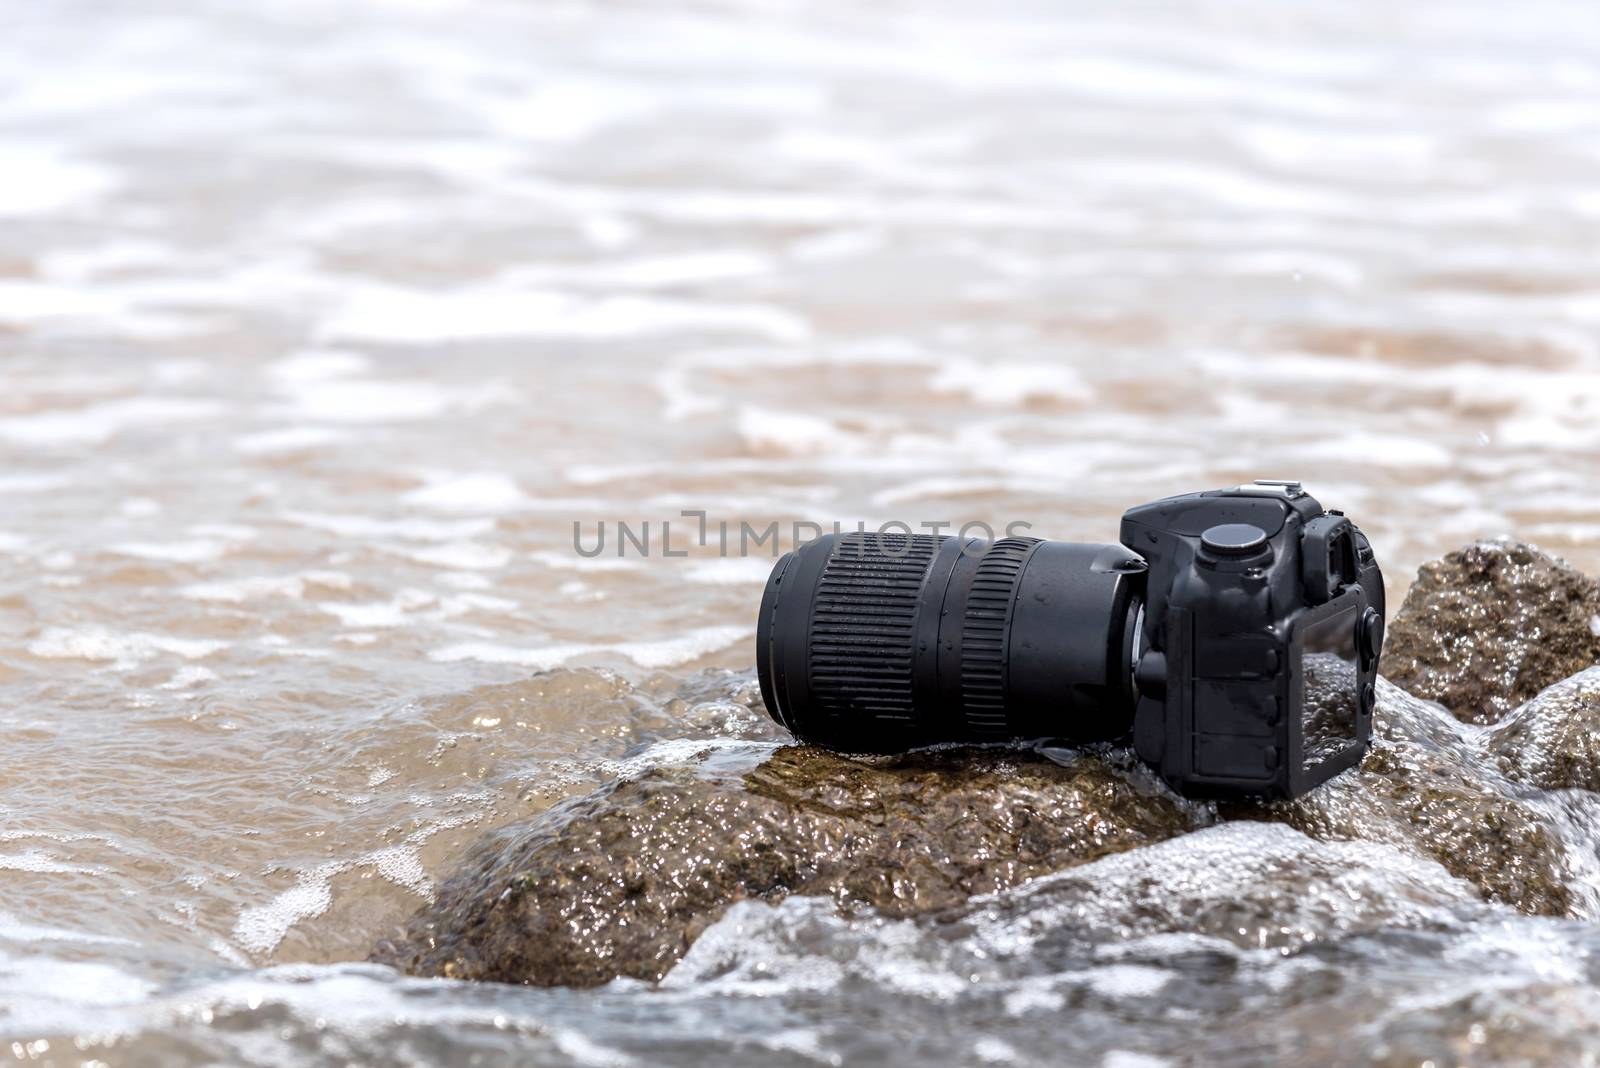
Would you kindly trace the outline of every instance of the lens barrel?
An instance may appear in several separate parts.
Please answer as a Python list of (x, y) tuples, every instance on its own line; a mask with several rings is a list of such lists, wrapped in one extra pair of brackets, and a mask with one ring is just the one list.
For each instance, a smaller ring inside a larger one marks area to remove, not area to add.
[(825, 536), (781, 557), (771, 573), (762, 599), (757, 630), (757, 664), (763, 698), (772, 718), (803, 740), (849, 751), (892, 752), (928, 743), (1046, 737), (1085, 741), (1120, 737), (1129, 731), (1136, 697), (1132, 675), (1146, 561), (1124, 547), (1009, 537), (997, 541), (869, 532)]

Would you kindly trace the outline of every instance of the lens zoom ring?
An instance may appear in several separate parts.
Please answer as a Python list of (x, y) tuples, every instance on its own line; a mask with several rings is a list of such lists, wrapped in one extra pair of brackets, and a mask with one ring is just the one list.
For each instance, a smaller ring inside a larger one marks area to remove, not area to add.
[(976, 737), (1011, 737), (1006, 714), (1006, 640), (1016, 589), (1028, 554), (1039, 538), (1005, 538), (994, 543), (980, 560), (974, 576), (963, 619), (960, 667), (962, 704), (966, 722)]
[(918, 598), (927, 571), (942, 539), (926, 535), (853, 534), (842, 537), (824, 569), (817, 588), (809, 640), (812, 692), (818, 708), (825, 716), (856, 722), (865, 714), (883, 725), (914, 725), (912, 658)]

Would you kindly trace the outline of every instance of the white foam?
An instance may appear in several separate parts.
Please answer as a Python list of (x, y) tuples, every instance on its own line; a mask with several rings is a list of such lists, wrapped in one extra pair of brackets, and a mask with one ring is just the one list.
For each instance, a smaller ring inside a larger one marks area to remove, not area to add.
[(1311, 130), (1304, 123), (1256, 120), (1234, 123), (1230, 136), (1256, 157), (1273, 166), (1291, 168), (1314, 174), (1323, 173), (1331, 165), (1361, 173), (1381, 172), (1391, 176), (1400, 175), (1416, 178), (1425, 176), (1437, 158), (1439, 144), (1435, 139), (1414, 132), (1365, 129), (1344, 129), (1323, 125)]
[(89, 932), (62, 928), (41, 926), (25, 922), (7, 913), (0, 913), (0, 938), (15, 942), (58, 942), (97, 945), (136, 945), (132, 940)]
[(623, 1052), (596, 1042), (580, 1032), (569, 1028), (552, 1028), (551, 1033), (552, 1040), (560, 1052), (578, 1064), (593, 1068), (628, 1068), (637, 1063), (636, 1059)]
[(1106, 1053), (1100, 1062), (1100, 1068), (1173, 1068), (1176, 1062), (1164, 1057), (1139, 1052), (1123, 1050), (1111, 1050)]
[(669, 365), (658, 371), (653, 382), (663, 400), (662, 417), (670, 422), (676, 422), (718, 411), (725, 403), (719, 399), (707, 395), (704, 388), (696, 385), (692, 370), (686, 367)]
[(496, 529), (496, 521), (491, 518), (438, 519), (409, 516), (396, 518), (355, 515), (290, 512), (284, 518), (298, 524), (353, 539), (374, 539), (393, 538), (422, 541), (450, 541), (475, 538)]
[(746, 406), (739, 410), (737, 416), (737, 431), (747, 445), (757, 450), (770, 450), (799, 455), (809, 455), (837, 450), (849, 436), (830, 419), (805, 413), (787, 412), (756, 406)]
[(99, 869), (66, 863), (58, 859), (47, 851), (35, 847), (31, 847), (18, 854), (0, 854), (0, 870), (50, 874), (97, 874)]
[[(21, 1020), (29, 1021), (29, 1031), (57, 1030), (70, 1032), (83, 1027), (86, 1007), (106, 1008), (133, 1004), (153, 996), (158, 989), (155, 983), (133, 975), (112, 964), (88, 961), (54, 959), (40, 955), (4, 961), (1, 971), (12, 973), (1, 1014), (8, 1024)], [(31, 1043), (17, 1042), (16, 1048), (26, 1049)]]
[(305, 350), (292, 354), (274, 362), (267, 367), (268, 374), (283, 382), (295, 383), (316, 382), (367, 374), (372, 368), (372, 361), (362, 354), (339, 350)]
[(440, 573), (434, 577), (434, 582), (440, 585), (463, 590), (486, 590), (494, 587), (493, 581), (487, 576), (482, 573), (453, 571)]
[(940, 364), (930, 383), (935, 391), (964, 394), (981, 403), (1002, 406), (1016, 406), (1031, 400), (1054, 400), (1081, 401), (1091, 396), (1092, 391), (1083, 378), (1073, 367), (1063, 364), (980, 361), (967, 358), (950, 358)]
[(165, 429), (174, 423), (201, 421), (219, 416), (226, 410), (215, 401), (147, 396), (104, 402), (74, 409), (54, 410), (0, 418), (0, 438), (24, 445), (43, 446), (90, 445), (104, 443), (119, 433), (130, 429), (151, 427)]
[(1061, 991), (1054, 989), (1054, 978), (1050, 977), (1042, 982), (1024, 982), (1016, 989), (1005, 994), (1004, 1005), (1007, 1015), (1022, 1016), (1037, 1012), (1045, 1014), (1061, 1011), (1065, 1004), (1065, 996)]
[(973, 1054), (980, 1061), (989, 1063), (1010, 1064), (1015, 1063), (1018, 1055), (1015, 1048), (1003, 1040), (993, 1036), (982, 1036), (973, 1042)]
[(0, 216), (25, 217), (44, 216), (90, 204), (102, 197), (115, 186), (111, 171), (71, 157), (58, 147), (19, 139), (13, 136), (0, 143), (0, 174), (5, 174), (5, 195), (0, 198)]
[(233, 445), (236, 450), (247, 455), (268, 456), (307, 451), (349, 440), (351, 435), (346, 431), (328, 427), (307, 425), (287, 427), (243, 435), (234, 439)]
[[(333, 877), (365, 867), (376, 868), (380, 877), (426, 900), (434, 900), (434, 887), (423, 867), (417, 845), (445, 827), (457, 827), (475, 817), (464, 814), (442, 819), (405, 837), (405, 843), (383, 847), (349, 860), (333, 860), (296, 872), (293, 886), (262, 905), (243, 908), (234, 924), (234, 942), (260, 957), (272, 952), (297, 923), (322, 916), (333, 904)], [(483, 802), (487, 797), (481, 793), (463, 793), (445, 799), (450, 803)]]
[(305, 579), (296, 575), (284, 576), (255, 576), (238, 579), (190, 584), (179, 588), (178, 595), (191, 600), (214, 603), (240, 604), (272, 597), (299, 598), (304, 594)]
[(227, 542), (215, 539), (188, 539), (168, 542), (123, 542), (110, 546), (110, 550), (119, 554), (147, 560), (174, 563), (199, 563), (218, 559), (226, 553), (230, 547)]
[(404, 589), (389, 601), (372, 603), (354, 604), (335, 602), (323, 602), (316, 605), (319, 610), (339, 618), (345, 626), (362, 629), (379, 629), (401, 626), (408, 622), (408, 614), (436, 602), (435, 596), (422, 590)]
[(450, 388), (439, 383), (425, 380), (314, 378), (307, 380), (291, 380), (288, 384), (294, 417), (310, 422), (371, 424), (434, 419), (448, 414), (469, 413), (508, 398), (502, 389), (495, 387)]
[(512, 478), (505, 474), (490, 472), (438, 476), (423, 487), (404, 494), (401, 499), (408, 504), (449, 512), (504, 512), (518, 510), (531, 502)]
[(649, 289), (700, 285), (758, 276), (770, 272), (774, 262), (770, 257), (742, 249), (708, 249), (675, 254), (599, 261), (588, 265), (559, 264), (546, 268), (522, 268), (519, 273), (527, 279), (573, 287), (579, 286), (610, 291), (618, 288)]
[[(1368, 921), (1367, 909), (1376, 909), (1375, 919), (1391, 927), (1446, 922), (1455, 910), (1479, 904), (1474, 889), (1433, 861), (1391, 845), (1360, 841), (1318, 842), (1283, 824), (1236, 821), (1224, 823), (1031, 881), (992, 911), (985, 904), (972, 916), (976, 947), (982, 954), (1003, 957), (1026, 956), (1041, 938), (1067, 924), (1109, 925), (1127, 921), (1113, 919), (1136, 913), (1154, 922), (1191, 923), (1206, 910), (1234, 908), (1250, 894), (1270, 892), (1277, 873), (1295, 864), (1318, 864), (1337, 873), (1304, 883), (1270, 928), (1229, 930), (1228, 936), (1253, 945), (1302, 941), (1357, 928)], [(1142, 988), (1155, 982), (1155, 977), (1128, 974), (1117, 981)]]
[(261, 535), (258, 529), (248, 525), (236, 523), (207, 522), (192, 524), (184, 528), (185, 533), (196, 536), (210, 538), (217, 538), (236, 543), (252, 542)]
[(201, 659), (228, 648), (229, 643), (223, 641), (179, 638), (174, 636), (146, 633), (119, 633), (97, 624), (75, 628), (50, 627), (40, 637), (29, 643), (28, 650), (32, 655), (45, 659), (81, 659), (93, 661), (114, 661), (117, 668), (126, 669), (147, 661), (163, 653), (171, 653), (187, 659)]
[[(932, 498), (958, 497), (1025, 489), (1027, 485), (1016, 480), (999, 477), (968, 477), (958, 478), (935, 476), (892, 486), (874, 493), (870, 501), (876, 506), (889, 506)], [(1038, 489), (1044, 488), (1044, 482), (1033, 484)]]
[(512, 553), (509, 548), (477, 542), (458, 541), (405, 551), (405, 555), (410, 559), (433, 566), (455, 570), (499, 570), (511, 561)]
[(434, 344), (463, 341), (542, 337), (587, 340), (607, 340), (675, 333), (744, 333), (790, 343), (810, 335), (809, 324), (793, 312), (773, 305), (721, 303), (638, 295), (587, 297), (545, 289), (479, 287), (454, 290), (418, 289), (373, 285), (353, 289), (339, 310), (327, 317), (320, 326), (323, 337), (354, 338), (391, 343)]
[(559, 570), (596, 571), (621, 571), (634, 570), (642, 566), (638, 560), (626, 558), (605, 556), (585, 557), (574, 551), (561, 552), (541, 550), (529, 554), (529, 558), (548, 567)]
[(303, 920), (323, 914), (332, 904), (331, 878), (348, 867), (343, 862), (331, 862), (297, 874), (295, 885), (262, 905), (248, 907), (241, 911), (232, 932), (233, 941), (254, 954), (265, 955), (275, 949), (292, 927)]
[(634, 779), (658, 767), (667, 767), (693, 763), (710, 753), (725, 751), (742, 751), (761, 752), (768, 743), (752, 743), (739, 738), (716, 737), (712, 738), (673, 738), (653, 742), (640, 752), (626, 758), (598, 760), (587, 765), (587, 770), (607, 778), (622, 780)]
[(531, 649), (519, 648), (484, 642), (458, 643), (430, 652), (430, 659), (441, 662), (453, 662), (473, 660), (489, 663), (520, 665), (538, 671), (548, 670), (576, 657), (591, 655), (603, 650), (603, 646), (584, 643), (571, 643), (557, 644)]
[(1106, 964), (1080, 974), (1095, 993), (1105, 997), (1118, 1000), (1153, 996), (1168, 985), (1174, 976), (1164, 969), (1135, 964)]
[(546, 81), (525, 93), (509, 97), (500, 93), (484, 93), (473, 102), (475, 110), (489, 118), (496, 132), (517, 142), (528, 141), (561, 144), (582, 140), (618, 123), (653, 115), (664, 105), (661, 96), (646, 86), (612, 78), (566, 76)]
[(364, 856), (361, 863), (374, 865), (379, 875), (394, 884), (426, 898), (432, 898), (432, 882), (427, 874), (416, 846), (408, 843), (378, 850)]
[(836, 915), (833, 901), (821, 898), (789, 897), (776, 907), (755, 900), (735, 903), (691, 944), (688, 951), (660, 982), (664, 990), (703, 988), (726, 993), (765, 996), (783, 993), (835, 990), (848, 974), (844, 964), (821, 953), (803, 953), (788, 945), (786, 920), (795, 928), (812, 925), (826, 932), (842, 929), (847, 921)]
[(677, 637), (650, 642), (633, 642), (616, 645), (611, 647), (643, 667), (671, 667), (691, 662), (711, 653), (728, 647), (753, 635), (754, 628), (743, 625), (707, 626), (691, 630)]
[(746, 585), (764, 583), (772, 569), (772, 561), (764, 559), (745, 557), (729, 557), (695, 562), (684, 569), (683, 576), (689, 582), (714, 585)]
[(150, 240), (113, 238), (95, 244), (52, 249), (38, 258), (39, 275), (45, 278), (77, 284), (98, 278), (109, 272), (135, 267), (154, 267), (171, 262), (179, 254), (173, 246)]
[(39, 493), (59, 488), (70, 483), (66, 476), (40, 473), (0, 475), (0, 493), (7, 494)]
[(615, 214), (604, 212), (592, 212), (584, 215), (577, 224), (585, 239), (597, 248), (607, 251), (613, 251), (633, 243), (639, 235), (639, 226)]
[(1318, 443), (1292, 446), (1290, 451), (1299, 456), (1332, 460), (1345, 460), (1352, 456), (1362, 456), (1365, 462), (1386, 467), (1409, 468), (1447, 468), (1456, 465), (1456, 456), (1442, 445), (1420, 438), (1397, 434), (1366, 432), (1339, 436)]
[(489, 663), (512, 664), (539, 670), (548, 670), (575, 658), (607, 653), (621, 654), (643, 667), (662, 668), (682, 665), (723, 649), (753, 634), (753, 628), (741, 625), (702, 627), (673, 638), (650, 642), (596, 643), (561, 643), (530, 649), (483, 642), (461, 643), (432, 651), (429, 658), (443, 662), (474, 660)]
[(476, 593), (462, 593), (442, 599), (440, 608), (441, 612), (447, 619), (477, 611), (504, 613), (514, 613), (520, 606), (518, 602), (512, 599)]
[(192, 665), (180, 669), (170, 678), (165, 682), (160, 684), (160, 689), (180, 691), (190, 689), (205, 682), (218, 680), (218, 675), (213, 671), (202, 666)]

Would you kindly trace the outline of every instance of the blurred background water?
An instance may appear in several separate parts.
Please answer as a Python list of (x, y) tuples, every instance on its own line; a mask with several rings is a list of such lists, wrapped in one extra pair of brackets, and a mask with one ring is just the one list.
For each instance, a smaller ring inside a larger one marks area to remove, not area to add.
[[(0, 693), (0, 1036), (18, 1060), (113, 1063), (822, 1060), (904, 1056), (1048, 1060), (1066, 1033), (981, 999), (946, 1019), (921, 963), (870, 955), (874, 937), (786, 905), (784, 936), (850, 947), (834, 983), (751, 992), (690, 968), (668, 992), (617, 986), (595, 995), (404, 981), (353, 960), (422, 901), (480, 832), (606, 780), (679, 739), (773, 736), (748, 706), (754, 607), (770, 558), (578, 556), (572, 526), (674, 520), (688, 509), (737, 522), (1028, 521), (1039, 536), (1112, 541), (1122, 508), (1161, 495), (1267, 477), (1298, 477), (1373, 536), (1397, 601), (1417, 563), (1476, 537), (1513, 533), (1600, 572), (1600, 9), (1584, 4), (954, 3), (625, 2), (105, 3), (9, 4), (0, 38)], [(1110, 1007), (1078, 1020), (1081, 1063), (1156, 1064), (1156, 1053), (1118, 1052)], [(930, 1044), (877, 1044), (894, 1015), (920, 1021)], [(1102, 996), (1137, 995), (1139, 973), (1107, 972)]]

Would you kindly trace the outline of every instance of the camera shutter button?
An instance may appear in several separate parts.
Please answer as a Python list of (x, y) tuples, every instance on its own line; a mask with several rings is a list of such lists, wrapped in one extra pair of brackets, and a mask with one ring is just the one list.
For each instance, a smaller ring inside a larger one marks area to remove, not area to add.
[(1237, 557), (1252, 555), (1264, 547), (1269, 539), (1266, 532), (1252, 524), (1230, 523), (1210, 527), (1201, 534), (1201, 543), (1203, 548), (1216, 556)]

